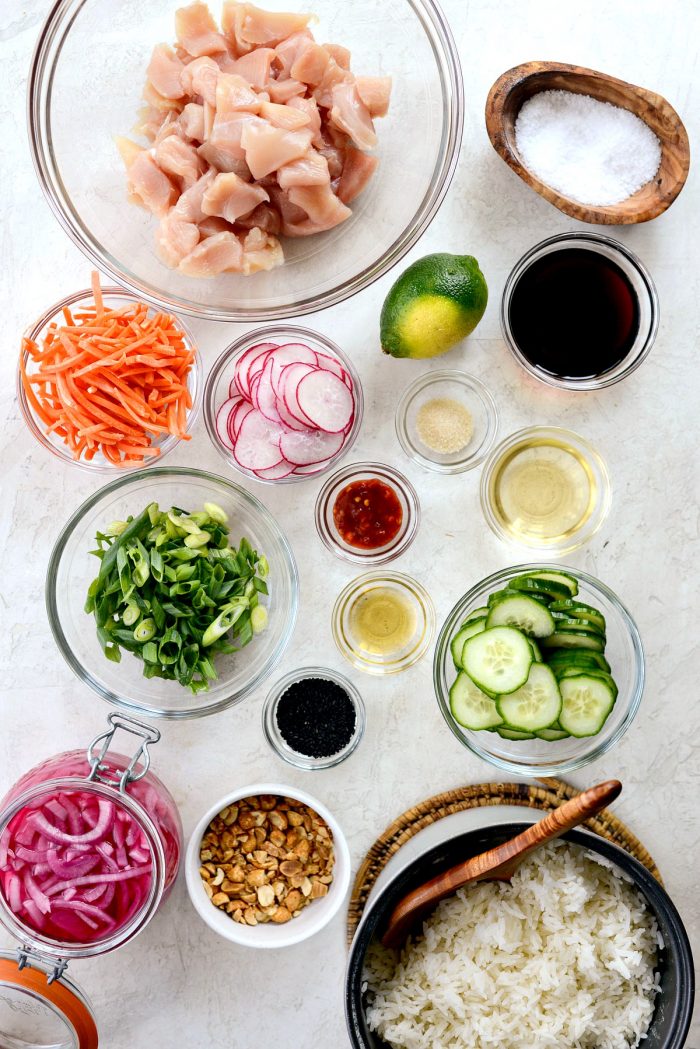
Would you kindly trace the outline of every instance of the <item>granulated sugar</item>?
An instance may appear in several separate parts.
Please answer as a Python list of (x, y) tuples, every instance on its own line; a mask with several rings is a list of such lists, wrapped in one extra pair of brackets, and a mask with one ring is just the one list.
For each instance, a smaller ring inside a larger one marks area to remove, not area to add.
[(642, 120), (629, 111), (585, 95), (559, 90), (539, 92), (523, 104), (515, 124), (516, 145), (525, 166), (541, 180), (562, 194), (583, 204), (598, 206), (617, 204), (629, 197), (655, 176), (660, 164), (661, 148), (658, 138)]

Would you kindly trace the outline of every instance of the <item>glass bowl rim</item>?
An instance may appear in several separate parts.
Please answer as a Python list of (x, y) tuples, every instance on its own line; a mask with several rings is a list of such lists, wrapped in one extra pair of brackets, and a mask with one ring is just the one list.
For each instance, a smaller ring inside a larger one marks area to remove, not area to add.
[[(220, 353), (210, 370), (204, 384), (202, 399), (205, 426), (211, 443), (224, 462), (242, 476), (259, 483), (269, 485), (292, 484), (319, 478), (336, 465), (351, 450), (359, 435), (364, 415), (364, 395), (360, 377), (352, 360), (330, 337), (305, 327), (279, 322), (251, 330), (227, 345)], [(259, 477), (237, 463), (232, 452), (223, 447), (216, 430), (216, 416), (215, 389), (225, 369), (251, 346), (279, 337), (288, 333), (301, 342), (306, 338), (318, 342), (335, 355), (352, 379), (355, 404), (355, 418), (344, 444), (326, 466), (316, 472), (303, 475), (290, 474), (286, 477), (275, 479)]]
[[(207, 471), (188, 467), (156, 467), (150, 469), (129, 473), (98, 489), (79, 505), (62, 528), (55, 542), (48, 562), (45, 587), (45, 602), (49, 624), (54, 641), (62, 657), (79, 680), (90, 687), (94, 693), (107, 702), (130, 713), (151, 718), (161, 718), (174, 721), (207, 716), (217, 713), (243, 700), (263, 681), (279, 662), (293, 634), (299, 606), (299, 578), (297, 564), (289, 541), (272, 514), (254, 495), (232, 481)], [(275, 534), (284, 562), (289, 573), (290, 609), (287, 621), (275, 650), (248, 684), (214, 703), (199, 707), (195, 706), (176, 711), (143, 707), (97, 682), (88, 668), (77, 659), (64, 633), (58, 610), (55, 584), (59, 566), (68, 540), (87, 513), (93, 509), (105, 494), (114, 492), (128, 484), (155, 479), (169, 474), (171, 478), (206, 480), (218, 487), (222, 485), (249, 504)]]
[[(553, 556), (569, 554), (589, 542), (606, 520), (612, 504), (612, 487), (606, 461), (598, 450), (588, 439), (565, 427), (536, 424), (522, 428), (506, 436), (492, 449), (482, 472), (480, 482), (480, 502), (483, 516), (491, 530), (498, 539), (513, 546)], [(492, 508), (488, 489), (495, 469), (507, 451), (525, 437), (535, 434), (574, 439), (578, 446), (584, 449), (589, 460), (595, 467), (599, 477), (601, 491), (591, 518), (592, 524), (584, 523), (565, 544), (545, 544), (539, 545), (516, 540), (505, 531), (498, 522)]]
[[(315, 504), (314, 514), (317, 533), (327, 549), (341, 559), (354, 564), (376, 566), (390, 562), (405, 552), (416, 537), (420, 525), (421, 515), (420, 503), (417, 491), (408, 478), (394, 467), (378, 462), (363, 461), (344, 465), (328, 477), (319, 492)], [(374, 475), (387, 480), (392, 487), (396, 488), (406, 502), (407, 510), (407, 519), (404, 532), (397, 544), (389, 550), (380, 547), (375, 554), (371, 549), (364, 556), (345, 549), (338, 544), (335, 534), (327, 525), (325, 506), (334, 488), (344, 482), (351, 482), (354, 477), (362, 478), (367, 475)]]
[[(490, 574), (471, 587), (453, 606), (440, 629), (433, 658), (433, 682), (436, 699), (444, 720), (458, 741), (478, 757), (504, 771), (518, 775), (543, 776), (557, 776), (570, 773), (584, 767), (609, 751), (624, 735), (637, 714), (642, 699), (645, 680), (645, 657), (639, 630), (630, 612), (614, 591), (599, 579), (580, 569), (554, 562), (539, 561), (531, 563), (512, 565)], [(449, 656), (449, 644), (462, 613), (479, 596), (491, 587), (495, 588), (514, 576), (533, 570), (565, 571), (605, 597), (621, 617), (632, 646), (634, 657), (634, 679), (623, 718), (614, 731), (602, 741), (597, 736), (587, 737), (593, 742), (585, 752), (577, 756), (545, 764), (534, 765), (530, 762), (509, 760), (487, 752), (473, 740), (473, 731), (468, 738), (457, 725), (450, 712), (447, 691), (443, 686), (446, 661)]]
[[(124, 466), (73, 458), (68, 450), (51, 443), (38, 423), (28, 401), (22, 382), (18, 363), (15, 378), (16, 395), (21, 414), (29, 431), (39, 444), (61, 461), (91, 473), (107, 476), (130, 474), (144, 470), (161, 463), (167, 454), (181, 443), (182, 439), (172, 434), (168, 435), (163, 442), (161, 455), (148, 458), (143, 464), (136, 463)], [(186, 433), (191, 434), (200, 414), (205, 383), (203, 361), (195, 339), (187, 324), (177, 315), (172, 315), (172, 319), (182, 331), (187, 346), (194, 351), (194, 360), (188, 376), (188, 388), (192, 395), (192, 405), (186, 415)], [(59, 315), (64, 308), (73, 306), (85, 298), (93, 298), (92, 288), (87, 288), (67, 295), (45, 310), (41, 316), (25, 328), (22, 338), (34, 341), (47, 325)], [(102, 286), (101, 290), (103, 297), (124, 299), (128, 303), (142, 303), (139, 298), (120, 286)], [(19, 351), (18, 361), (27, 364), (28, 354), (23, 344)], [(157, 308), (149, 302), (143, 302), (151, 313)]]
[[(554, 388), (575, 392), (588, 392), (609, 387), (625, 378), (637, 369), (650, 353), (657, 336), (660, 320), (660, 304), (655, 284), (648, 270), (637, 255), (623, 243), (601, 233), (584, 230), (575, 230), (554, 235), (535, 244), (518, 259), (507, 277), (500, 302), (500, 321), (503, 338), (516, 361), (534, 378)], [(514, 290), (520, 278), (532, 262), (552, 245), (587, 241), (604, 246), (623, 258), (637, 273), (647, 293), (650, 311), (649, 330), (640, 348), (634, 356), (629, 352), (616, 368), (591, 378), (576, 380), (554, 376), (536, 367), (522, 353), (511, 334), (508, 312)]]
[[(403, 390), (395, 411), (395, 428), (398, 440), (403, 450), (410, 459), (425, 468), (437, 473), (448, 475), (466, 472), (478, 466), (489, 456), (497, 436), (499, 424), (499, 414), (496, 402), (491, 392), (484, 382), (470, 373), (457, 369), (444, 369), (446, 370), (426, 372), (415, 379)], [(458, 384), (471, 390), (483, 406), (486, 416), (486, 432), (480, 447), (473, 453), (452, 463), (441, 463), (431, 459), (419, 450), (410, 439), (407, 427), (407, 415), (410, 404), (418, 393), (439, 382), (450, 382)]]
[[(359, 690), (341, 673), (325, 666), (309, 665), (290, 672), (277, 681), (269, 691), (262, 708), (262, 725), (265, 738), (271, 748), (282, 760), (299, 769), (315, 771), (334, 767), (340, 764), (354, 752), (363, 738), (366, 725), (366, 708)], [(356, 716), (356, 724), (351, 738), (344, 748), (334, 754), (318, 758), (301, 754), (285, 742), (275, 722), (275, 716), (278, 704), (283, 694), (290, 685), (309, 678), (319, 678), (339, 684), (347, 693), (352, 702)]]
[(51, 141), (51, 108), (49, 104), (57, 57), (85, 0), (56, 0), (43, 23), (32, 55), (27, 86), (27, 122), (32, 163), (43, 194), (62, 228), (84, 255), (99, 269), (106, 272), (126, 290), (159, 308), (202, 319), (246, 323), (300, 317), (340, 303), (373, 284), (395, 266), (415, 245), (431, 223), (445, 199), (458, 165), (464, 125), (464, 85), (459, 53), (450, 25), (437, 0), (405, 0), (428, 37), (435, 60), (441, 86), (443, 134), (429, 186), (414, 216), (377, 261), (339, 286), (297, 302), (257, 308), (241, 307), (225, 309), (220, 306), (205, 307), (153, 287), (133, 274), (125, 276), (118, 259), (93, 243), (93, 238), (73, 208), (61, 178)]

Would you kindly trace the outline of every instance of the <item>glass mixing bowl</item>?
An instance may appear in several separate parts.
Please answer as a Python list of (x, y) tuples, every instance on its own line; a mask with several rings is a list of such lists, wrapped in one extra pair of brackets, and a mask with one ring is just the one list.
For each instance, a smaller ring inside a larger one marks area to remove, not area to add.
[[(358, 0), (339, 11), (336, 0), (313, 0), (307, 5), (319, 18), (313, 29), (317, 41), (336, 41), (352, 50), (353, 70), (362, 75), (392, 75), (393, 91), (389, 115), (377, 122), (379, 167), (367, 190), (352, 205), (352, 218), (325, 234), (283, 241), (286, 261), (282, 267), (250, 277), (229, 274), (210, 280), (191, 279), (167, 268), (155, 254), (153, 216), (127, 201), (126, 179), (114, 137), (129, 134), (136, 121), (150, 55), (154, 44), (173, 41), (176, 0), (119, 0), (64, 0), (54, 5), (38, 39), (29, 78), (29, 122), (32, 155), (41, 186), (64, 229), (92, 262), (129, 290), (162, 307), (209, 319), (246, 321), (299, 316), (343, 300), (375, 281), (405, 255), (429, 225), (446, 193), (457, 162), (463, 122), (463, 87), (458, 54), (447, 21), (434, 0)], [(277, 9), (296, 6), (287, 0), (267, 0), (263, 6)]]
[[(645, 674), (644, 655), (639, 631), (629, 612), (616, 595), (606, 585), (586, 573), (566, 565), (538, 563), (513, 566), (495, 573), (475, 585), (454, 606), (440, 632), (435, 651), (433, 669), (434, 685), (439, 707), (449, 727), (460, 742), (481, 758), (502, 770), (520, 775), (541, 776), (561, 776), (584, 766), (602, 756), (620, 740), (634, 719), (642, 698)], [(583, 738), (570, 737), (554, 742), (539, 740), (508, 740), (491, 731), (472, 731), (459, 725), (451, 714), (449, 690), (456, 677), (450, 649), (450, 643), (469, 613), (485, 604), (490, 594), (508, 585), (508, 581), (518, 575), (535, 570), (564, 571), (575, 578), (580, 586), (576, 600), (600, 610), (606, 620), (607, 636), (605, 655), (619, 691), (614, 705), (600, 732), (594, 736)]]
[[(217, 712), (242, 700), (267, 677), (281, 657), (294, 629), (298, 604), (298, 578), (295, 560), (288, 542), (274, 518), (260, 502), (238, 485), (204, 471), (182, 468), (153, 468), (118, 479), (96, 492), (76, 510), (63, 529), (52, 552), (47, 572), (46, 601), (50, 625), (59, 650), (77, 676), (102, 698), (130, 712), (153, 717), (178, 718), (196, 717)], [(177, 506), (187, 510), (199, 510), (207, 500), (219, 504), (229, 516), (232, 541), (237, 545), (243, 535), (269, 561), (268, 627), (240, 651), (230, 655), (219, 653), (215, 661), (219, 678), (211, 683), (209, 690), (196, 696), (175, 681), (142, 677), (142, 663), (126, 651), (118, 664), (106, 659), (97, 640), (94, 618), (83, 611), (88, 586), (97, 573), (97, 560), (88, 553), (95, 546), (95, 533), (114, 520), (124, 520), (129, 514), (136, 516), (153, 500), (162, 508)]]

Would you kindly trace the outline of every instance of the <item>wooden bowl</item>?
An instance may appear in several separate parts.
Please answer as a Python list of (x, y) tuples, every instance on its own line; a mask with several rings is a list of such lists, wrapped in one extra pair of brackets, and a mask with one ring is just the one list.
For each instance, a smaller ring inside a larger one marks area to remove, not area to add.
[[(514, 67), (499, 77), (490, 90), (486, 104), (486, 126), (492, 145), (506, 163), (533, 189), (567, 215), (588, 223), (617, 225), (645, 222), (663, 213), (673, 202), (685, 184), (690, 164), (688, 135), (680, 117), (666, 99), (653, 92), (594, 70), (572, 65), (549, 62), (529, 62)], [(515, 121), (522, 105), (540, 91), (557, 89), (584, 94), (629, 110), (642, 119), (660, 139), (661, 159), (657, 175), (631, 196), (618, 204), (603, 206), (586, 205), (560, 194), (525, 167), (517, 149), (515, 137)]]

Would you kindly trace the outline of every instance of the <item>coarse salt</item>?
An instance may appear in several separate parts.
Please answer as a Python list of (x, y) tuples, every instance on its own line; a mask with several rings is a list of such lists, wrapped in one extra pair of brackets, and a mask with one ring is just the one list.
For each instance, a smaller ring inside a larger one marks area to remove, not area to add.
[(641, 119), (629, 111), (606, 102), (601, 102), (589, 96), (561, 90), (539, 92), (523, 104), (515, 123), (516, 145), (525, 166), (542, 181), (564, 195), (583, 204), (601, 206), (617, 204), (629, 197), (655, 176), (661, 160), (661, 146), (658, 138)]

